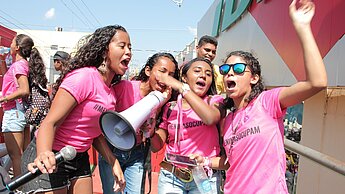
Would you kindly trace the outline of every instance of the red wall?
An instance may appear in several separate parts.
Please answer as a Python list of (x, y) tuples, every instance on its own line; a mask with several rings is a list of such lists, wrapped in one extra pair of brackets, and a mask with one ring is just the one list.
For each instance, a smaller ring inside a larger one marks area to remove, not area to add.
[[(13, 39), (16, 35), (16, 32), (9, 29), (0, 25), (0, 46), (10, 47), (11, 43)], [(3, 112), (2, 108), (0, 108), (0, 128), (2, 122)], [(0, 143), (4, 143), (4, 140), (2, 135), (0, 132)], [(2, 76), (0, 73), (0, 91), (2, 87)]]

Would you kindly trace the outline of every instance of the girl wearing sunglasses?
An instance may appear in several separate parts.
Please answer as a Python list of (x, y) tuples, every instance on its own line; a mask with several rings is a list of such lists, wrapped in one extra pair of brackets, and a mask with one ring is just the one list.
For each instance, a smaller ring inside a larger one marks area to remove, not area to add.
[[(299, 1), (300, 7), (296, 8), (296, 0), (293, 0), (289, 8), (291, 18), (293, 25), (302, 44), (305, 63), (306, 80), (299, 82), (288, 87), (281, 87), (266, 91), (263, 86), (259, 61), (248, 52), (239, 51), (231, 52), (226, 58), (226, 64), (220, 66), (220, 71), (224, 76), (224, 82), (226, 87), (228, 99), (228, 105), (231, 111), (225, 119), (224, 128), (224, 145), (228, 163), (231, 165), (226, 173), (226, 180), (224, 189), (224, 193), (288, 193), (285, 178), (286, 163), (283, 138), (284, 133), (283, 120), (287, 108), (294, 105), (298, 104), (322, 90), (327, 86), (327, 76), (324, 64), (311, 30), (310, 23), (315, 11), (315, 6), (313, 2), (309, 0)], [(203, 157), (197, 156), (192, 156), (200, 162), (204, 161)], [(218, 165), (213, 157), (211, 160), (212, 165)]]
[[(218, 131), (216, 125), (225, 113), (222, 115), (219, 109), (220, 105), (224, 100), (220, 95), (216, 95), (213, 67), (211, 63), (208, 59), (196, 58), (184, 65), (182, 69), (181, 82), (168, 75), (163, 75), (157, 76), (160, 82), (164, 83), (180, 93), (176, 101), (167, 103), (163, 108), (163, 112), (162, 121), (157, 130), (151, 139), (152, 150), (156, 152), (160, 150), (166, 141), (166, 153), (188, 156), (192, 153), (197, 153), (204, 157), (215, 157), (220, 155), (220, 149)], [(192, 175), (183, 172), (191, 172), (187, 167), (172, 162), (164, 161), (160, 164), (162, 168), (159, 175), (158, 194), (173, 193), (199, 193), (196, 183), (192, 180)], [(219, 193), (220, 172), (211, 170), (207, 165), (207, 170), (214, 193)], [(186, 174), (184, 177), (180, 174)]]

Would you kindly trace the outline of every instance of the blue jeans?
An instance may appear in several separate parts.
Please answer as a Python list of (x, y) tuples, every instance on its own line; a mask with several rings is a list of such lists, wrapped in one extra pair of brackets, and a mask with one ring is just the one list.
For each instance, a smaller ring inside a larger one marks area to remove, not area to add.
[[(144, 172), (144, 153), (145, 149), (143, 144), (140, 144), (130, 151), (124, 151), (114, 148), (111, 145), (110, 147), (113, 152), (114, 156), (118, 159), (125, 177), (126, 182), (126, 186), (124, 192), (130, 194), (141, 194), (142, 181)], [(103, 194), (115, 194), (113, 189), (114, 185), (114, 179), (112, 171), (112, 168), (100, 154), (99, 157), (99, 170), (102, 184)]]
[[(197, 187), (196, 183), (194, 181), (187, 183), (186, 183), (182, 181), (173, 174), (170, 172), (161, 168), (158, 183), (158, 194), (187, 194), (200, 194), (200, 192)], [(218, 170), (217, 172), (213, 174), (212, 178), (210, 180), (212, 188), (212, 189), (215, 193), (220, 193), (220, 173)]]

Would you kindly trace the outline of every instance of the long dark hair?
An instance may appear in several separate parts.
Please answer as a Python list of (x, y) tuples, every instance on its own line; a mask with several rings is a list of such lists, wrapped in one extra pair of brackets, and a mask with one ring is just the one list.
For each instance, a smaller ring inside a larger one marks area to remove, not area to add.
[(63, 70), (54, 87), (53, 95), (54, 97), (62, 81), (68, 73), (76, 69), (84, 67), (94, 67), (98, 68), (102, 64), (104, 57), (107, 53), (109, 45), (113, 37), (117, 32), (119, 30), (125, 32), (127, 32), (125, 28), (119, 25), (109, 25), (111, 26), (106, 26), (98, 29), (89, 37), (84, 45), (79, 48), (74, 57), (69, 60), (68, 63)]
[(184, 75), (185, 77), (187, 73), (193, 63), (200, 61), (206, 62), (211, 68), (212, 74), (212, 80), (211, 85), (206, 94), (207, 95), (213, 95), (217, 94), (215, 82), (215, 76), (214, 72), (213, 65), (208, 59), (204, 58), (195, 58), (193, 59), (184, 65), (183, 66), (181, 72), (181, 82)]
[(170, 53), (160, 52), (162, 53), (157, 53), (148, 58), (147, 62), (146, 63), (137, 76), (134, 77), (133, 80), (139, 80), (145, 82), (149, 79), (149, 75), (148, 77), (145, 72), (146, 67), (149, 67), (150, 71), (151, 70), (161, 57), (165, 57), (171, 60), (175, 65), (175, 69), (174, 76), (172, 76), (176, 79), (180, 79), (177, 77), (179, 76), (178, 69), (178, 64), (174, 57)]
[[(133, 80), (139, 80), (143, 82), (145, 82), (149, 80), (149, 76), (146, 75), (145, 70), (148, 66), (151, 71), (153, 68), (157, 63), (160, 58), (165, 57), (169, 59), (174, 63), (175, 67), (175, 71), (173, 77), (178, 80), (179, 80), (179, 72), (178, 63), (172, 54), (163, 52), (159, 52), (161, 53), (157, 53), (148, 58), (147, 62), (146, 63), (137, 76), (134, 77)], [(156, 126), (157, 128), (162, 121), (163, 108), (157, 115), (157, 119), (156, 117), (157, 123), (156, 121)], [(173, 90), (172, 93), (171, 98), (167, 101), (173, 101), (177, 99), (178, 93), (177, 91)]]
[[(248, 103), (255, 98), (265, 90), (265, 86), (264, 86), (261, 74), (261, 67), (257, 58), (254, 57), (252, 53), (244, 51), (234, 51), (230, 53), (229, 53), (224, 61), (226, 61), (232, 56), (236, 56), (240, 57), (245, 61), (249, 68), (253, 76), (255, 74), (259, 76), (259, 79), (257, 83), (251, 85), (251, 91), (247, 99), (245, 99)], [(230, 109), (234, 107), (234, 103), (232, 99), (228, 97), (225, 100), (225, 106)]]
[(47, 88), (47, 82), (48, 82), (45, 72), (46, 74), (46, 69), (41, 56), (39, 52), (36, 48), (33, 48), (34, 44), (32, 38), (27, 35), (23, 34), (18, 34), (15, 39), (16, 45), (19, 49), (18, 54), (25, 59), (28, 60), (29, 68), (29, 73), (28, 77), (29, 87), (32, 88), (33, 84), (40, 85), (44, 88)]

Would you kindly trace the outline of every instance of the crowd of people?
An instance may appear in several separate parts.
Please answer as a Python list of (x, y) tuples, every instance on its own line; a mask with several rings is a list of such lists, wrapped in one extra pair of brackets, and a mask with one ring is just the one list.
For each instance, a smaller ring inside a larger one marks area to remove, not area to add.
[[(11, 54), (16, 56), (14, 62), (7, 70), (4, 60), (6, 55), (0, 55), (3, 80), (1, 101), (4, 112), (2, 128), (8, 153), (13, 163), (14, 178), (28, 170), (35, 174), (37, 167), (43, 174), (23, 185), (20, 190), (24, 192), (53, 193), (92, 193), (92, 179), (88, 151), (93, 146), (99, 153), (99, 168), (104, 193), (143, 193), (144, 164), (149, 151), (156, 152), (166, 146), (166, 154), (175, 154), (189, 157), (203, 167), (209, 179), (210, 187), (213, 193), (289, 193), (286, 181), (286, 158), (283, 140), (285, 130), (283, 123), (284, 116), (288, 107), (298, 104), (327, 87), (327, 76), (324, 64), (311, 30), (310, 24), (315, 12), (315, 4), (310, 0), (298, 1), (293, 0), (289, 8), (290, 18), (301, 43), (303, 51), (306, 79), (287, 87), (280, 87), (269, 90), (265, 89), (259, 59), (251, 53), (244, 51), (232, 51), (226, 56), (222, 65), (213, 64), (218, 44), (217, 39), (209, 35), (201, 36), (197, 46), (197, 57), (179, 66), (174, 57), (169, 53), (157, 53), (149, 57), (139, 74), (131, 80), (120, 79), (128, 70), (132, 54), (130, 37), (125, 28), (116, 24), (97, 29), (71, 58), (68, 53), (58, 51), (53, 58), (56, 70), (61, 72), (59, 79), (54, 83), (49, 112), (44, 116), (32, 138), (28, 137), (30, 133), (25, 116), (25, 99), (32, 93), (32, 83), (47, 87), (43, 61), (31, 38), (27, 35), (19, 34), (13, 40), (11, 46)], [(136, 144), (132, 150), (122, 150), (115, 147), (104, 137), (100, 128), (99, 118), (102, 113), (111, 110), (122, 112), (148, 95), (152, 91), (158, 91), (166, 94), (164, 103), (160, 104), (136, 133)], [(175, 193), (200, 193), (197, 183), (193, 180), (192, 167), (164, 159), (161, 163), (158, 185), (158, 194)], [(54, 155), (66, 146), (73, 146), (76, 150), (76, 158), (59, 164)]]

